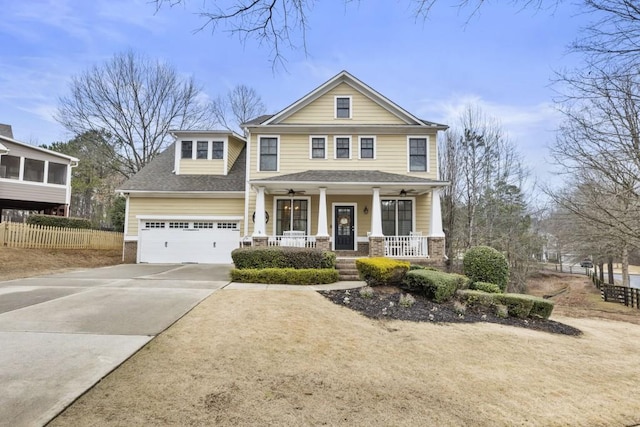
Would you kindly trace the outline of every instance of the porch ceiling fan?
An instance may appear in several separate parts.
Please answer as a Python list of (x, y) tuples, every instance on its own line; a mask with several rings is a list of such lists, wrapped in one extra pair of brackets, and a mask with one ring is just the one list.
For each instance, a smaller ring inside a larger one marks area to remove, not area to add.
[(408, 190), (403, 189), (399, 192), (399, 196), (401, 197), (405, 197), (409, 194), (417, 193), (416, 192), (416, 190), (412, 189), (406, 189)]
[(304, 190), (299, 190), (290, 189), (286, 190), (282, 190), (278, 192), (286, 194), (290, 197), (293, 197), (298, 195), (302, 195), (306, 193), (305, 192)]

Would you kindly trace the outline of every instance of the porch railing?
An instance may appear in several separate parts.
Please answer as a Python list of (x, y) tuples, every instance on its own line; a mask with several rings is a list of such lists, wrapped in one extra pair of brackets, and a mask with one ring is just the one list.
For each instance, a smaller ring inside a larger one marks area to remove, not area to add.
[(291, 247), (316, 248), (316, 240), (315, 236), (303, 235), (290, 235), (286, 236), (269, 236), (267, 245), (272, 247), (274, 246)]
[(385, 256), (393, 258), (423, 258), (428, 256), (428, 252), (427, 237), (419, 236), (385, 236)]

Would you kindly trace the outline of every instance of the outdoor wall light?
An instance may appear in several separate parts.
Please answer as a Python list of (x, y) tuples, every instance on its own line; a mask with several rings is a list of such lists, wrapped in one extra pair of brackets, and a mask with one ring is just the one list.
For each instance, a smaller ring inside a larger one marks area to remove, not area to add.
[(363, 211), (365, 215), (368, 214), (369, 210), (367, 206), (365, 206)]

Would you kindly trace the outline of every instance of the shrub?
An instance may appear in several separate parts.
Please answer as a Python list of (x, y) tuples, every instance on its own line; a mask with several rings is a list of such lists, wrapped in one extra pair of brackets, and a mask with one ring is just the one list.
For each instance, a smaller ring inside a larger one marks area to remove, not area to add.
[(533, 301), (533, 305), (529, 314), (529, 317), (548, 319), (552, 313), (554, 307), (554, 303), (546, 299), (541, 298), (527, 295), (525, 296)]
[(250, 283), (283, 284), (308, 285), (334, 283), (338, 281), (339, 277), (338, 271), (334, 269), (304, 269), (282, 268), (264, 268), (260, 269), (232, 269), (231, 276), (232, 281)]
[(518, 294), (493, 294), (494, 300), (499, 304), (506, 305), (509, 316), (524, 318), (529, 315), (533, 306), (533, 301), (528, 295)]
[(440, 271), (422, 270), (415, 270), (407, 273), (404, 282), (404, 287), (410, 290), (420, 291), (428, 298), (440, 303), (448, 300), (453, 296), (460, 285), (460, 275), (456, 275), (445, 273)]
[(360, 278), (366, 282), (368, 286), (385, 285), (400, 285), (409, 267), (409, 262), (391, 259), (382, 257), (377, 258), (360, 258), (356, 260), (356, 266), (358, 270)]
[(509, 276), (509, 267), (506, 258), (498, 251), (490, 247), (484, 246), (476, 246), (468, 250), (465, 254), (463, 260), (463, 268), (464, 274), (470, 278), (472, 282), (485, 282), (497, 284), (503, 293), (507, 287)]
[(67, 228), (86, 229), (91, 229), (92, 227), (90, 220), (81, 218), (64, 217), (52, 215), (33, 214), (28, 217), (26, 222), (29, 224), (42, 226)]
[(409, 271), (418, 270), (424, 270), (439, 271), (439, 270), (433, 267), (428, 266), (424, 266), (416, 264), (410, 264), (409, 269)]
[(320, 249), (310, 248), (277, 247), (257, 248), (251, 247), (234, 249), (231, 255), (237, 269), (284, 268), (303, 269), (326, 268), (335, 268), (335, 254), (328, 252), (324, 252)]
[(368, 286), (365, 286), (359, 290), (359, 293), (362, 298), (371, 298), (374, 296), (374, 292), (372, 288)]
[(403, 307), (408, 308), (414, 305), (416, 301), (414, 297), (410, 294), (401, 294), (400, 298), (399, 299), (399, 305)]
[(489, 309), (495, 305), (494, 295), (482, 291), (476, 290), (458, 290), (456, 294), (458, 299), (465, 304), (468, 308), (474, 308)]
[(483, 291), (483, 292), (492, 293), (502, 293), (502, 291), (498, 285), (492, 283), (484, 282), (473, 282), (472, 284), (471, 282), (469, 289)]
[(500, 304), (499, 304), (495, 306), (495, 313), (497, 317), (502, 318), (506, 318), (509, 316), (508, 307), (504, 305)]

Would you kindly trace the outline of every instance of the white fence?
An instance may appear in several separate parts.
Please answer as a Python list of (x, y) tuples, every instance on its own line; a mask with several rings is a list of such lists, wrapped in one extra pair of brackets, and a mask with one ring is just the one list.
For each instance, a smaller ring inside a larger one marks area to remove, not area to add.
[(427, 237), (419, 236), (385, 236), (385, 256), (392, 258), (423, 258), (428, 256), (428, 250)]

